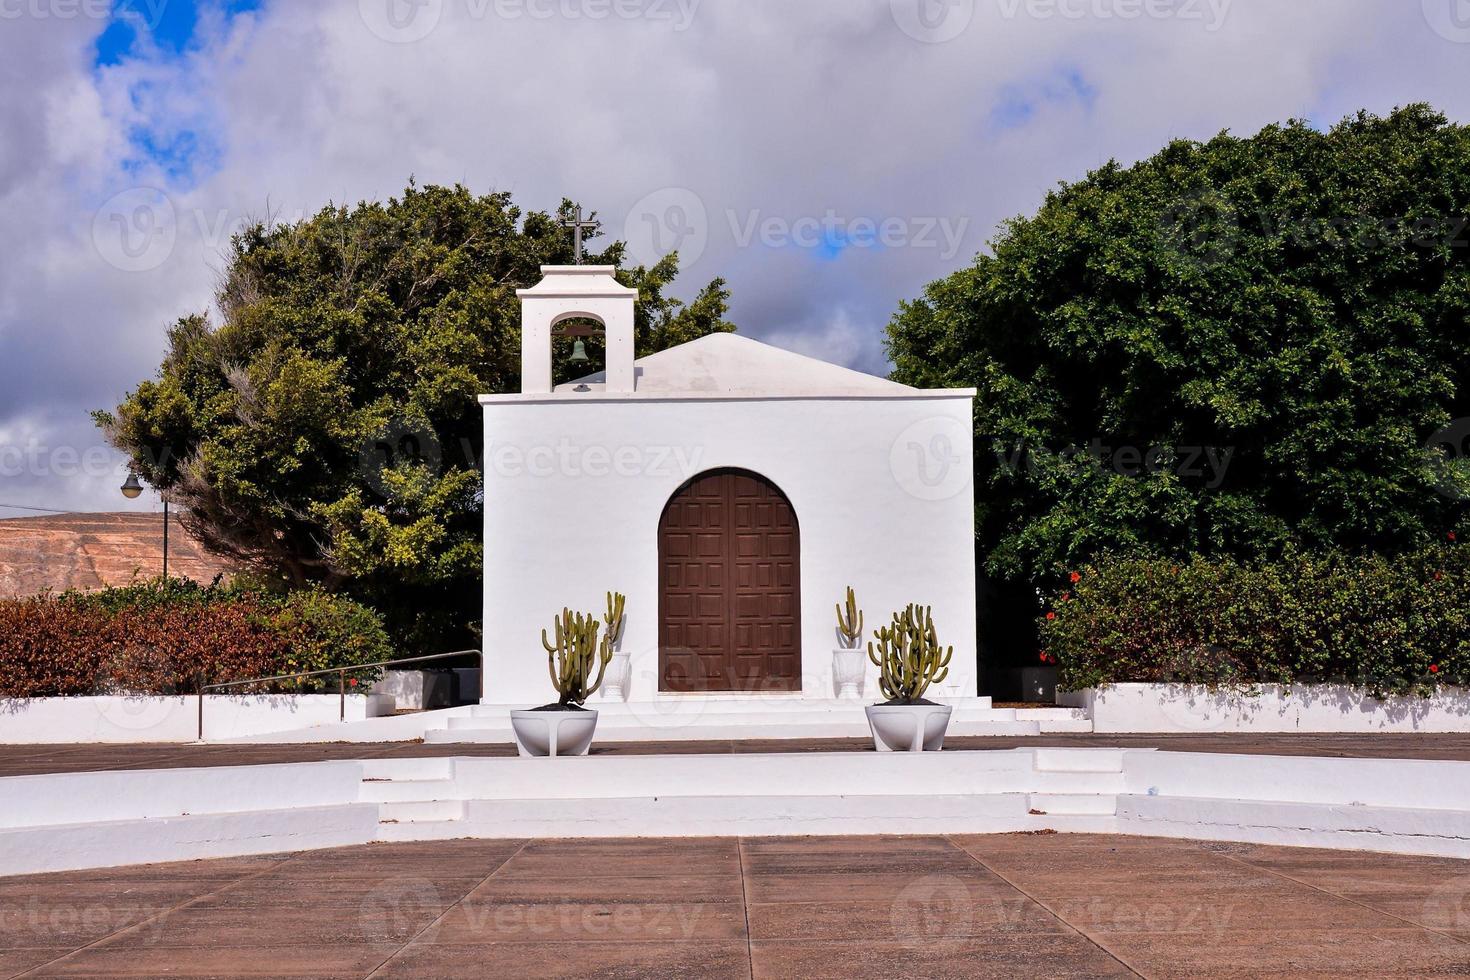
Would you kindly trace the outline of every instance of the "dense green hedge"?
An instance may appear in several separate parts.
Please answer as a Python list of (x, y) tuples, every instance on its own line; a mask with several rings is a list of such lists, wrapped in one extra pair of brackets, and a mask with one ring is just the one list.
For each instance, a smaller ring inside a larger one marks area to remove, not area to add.
[(1042, 621), (1043, 660), (1059, 662), (1061, 686), (1072, 690), (1117, 682), (1171, 682), (1219, 685), (1328, 682), (1348, 684), (1375, 693), (1429, 693), (1441, 685), (1470, 685), (1470, 549), (1450, 545), (1396, 558), (1292, 555), (1275, 562), (1250, 564), (1200, 558), (1183, 563), (1166, 560), (1121, 560), (1105, 562), (1073, 572), (1070, 590), (1057, 598)]
[[(0, 697), (31, 697), (134, 693), (189, 693), (202, 684), (347, 666), (392, 658), (392, 648), (377, 614), (356, 602), (313, 589), (281, 595), (244, 587), (207, 587), (172, 578), (90, 593), (73, 592), (0, 602)], [(323, 690), (331, 681), (308, 680), (272, 686), (276, 690)], [(350, 686), (365, 689), (375, 674), (357, 670)]]

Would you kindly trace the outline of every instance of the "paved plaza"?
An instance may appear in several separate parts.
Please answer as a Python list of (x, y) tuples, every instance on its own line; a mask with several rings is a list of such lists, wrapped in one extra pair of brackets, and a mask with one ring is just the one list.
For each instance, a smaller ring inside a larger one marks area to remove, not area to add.
[(976, 837), (460, 841), (372, 845), (334, 850), (0, 879), (0, 977), (347, 977), (351, 978), (610, 977), (1294, 977), (1470, 976), (1470, 861), (1110, 836), (1012, 834)]

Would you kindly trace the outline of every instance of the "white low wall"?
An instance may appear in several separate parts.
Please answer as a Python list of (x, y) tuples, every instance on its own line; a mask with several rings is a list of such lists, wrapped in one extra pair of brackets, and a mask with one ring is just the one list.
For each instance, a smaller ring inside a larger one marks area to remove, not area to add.
[(326, 762), (310, 764), (90, 772), (0, 778), (0, 874), (11, 875), (142, 863), (259, 854), (366, 843), (374, 839), (378, 825), (377, 807), (358, 801), (363, 769), (357, 762)]
[[(192, 696), (102, 696), (92, 697), (0, 699), (0, 744), (176, 743), (197, 741), (199, 729), (198, 700)], [(204, 700), (204, 737), (206, 741), (246, 737), (338, 723), (342, 707), (339, 694), (322, 695), (207, 695)], [(381, 695), (348, 695), (345, 702), (346, 720), (357, 721), (393, 713), (394, 699)]]
[(1115, 833), (1470, 857), (1470, 762), (1224, 755), (1133, 749), (1038, 748), (918, 754), (811, 753), (523, 758), (397, 758), (258, 766), (88, 772), (0, 778), (0, 875), (291, 851), (385, 840), (480, 838), (1059, 832)]
[(1090, 714), (1095, 733), (1283, 733), (1445, 733), (1470, 732), (1470, 690), (1445, 689), (1432, 698), (1398, 697), (1382, 701), (1369, 697), (1364, 691), (1340, 685), (1299, 685), (1286, 689), (1278, 685), (1262, 685), (1251, 694), (1189, 685), (1124, 683), (1074, 692), (1057, 692), (1060, 705), (1082, 708)]

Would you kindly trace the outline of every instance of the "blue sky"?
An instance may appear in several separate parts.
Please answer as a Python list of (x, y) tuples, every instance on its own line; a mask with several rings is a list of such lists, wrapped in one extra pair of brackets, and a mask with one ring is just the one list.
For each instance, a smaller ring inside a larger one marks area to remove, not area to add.
[(184, 50), (194, 38), (201, 7), (207, 5), (231, 15), (260, 8), (262, 0), (143, 0), (117, 0), (112, 20), (96, 40), (95, 63), (98, 67), (116, 64), (135, 51), (140, 30), (150, 33), (155, 43), (166, 52), (178, 53)]

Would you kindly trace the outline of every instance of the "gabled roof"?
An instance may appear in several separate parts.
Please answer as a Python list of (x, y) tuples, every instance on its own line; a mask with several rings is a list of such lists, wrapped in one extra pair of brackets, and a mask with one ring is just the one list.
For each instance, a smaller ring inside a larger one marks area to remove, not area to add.
[[(638, 395), (667, 396), (848, 396), (901, 395), (917, 391), (911, 387), (786, 350), (731, 333), (717, 333), (635, 360), (636, 391)], [(569, 392), (579, 384), (595, 386), (605, 381), (600, 373), (555, 388), (558, 393)]]

